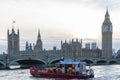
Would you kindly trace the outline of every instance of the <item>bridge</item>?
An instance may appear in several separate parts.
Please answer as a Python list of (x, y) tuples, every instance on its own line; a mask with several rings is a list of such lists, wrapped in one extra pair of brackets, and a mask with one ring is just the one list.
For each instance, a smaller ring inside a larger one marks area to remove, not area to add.
[[(60, 54), (55, 54), (55, 53), (53, 54), (41, 54), (37, 56), (27, 55), (13, 55), (9, 56), (11, 55), (8, 56), (7, 54), (0, 55), (0, 68), (9, 68), (10, 65), (17, 65), (19, 64), (21, 68), (30, 67), (36, 65), (47, 65), (54, 64), (58, 62), (64, 58), (65, 59), (74, 59), (74, 58), (70, 56), (68, 57), (69, 56), (64, 56)], [(78, 60), (84, 61), (88, 64), (98, 65), (99, 64), (120, 64), (120, 59), (112, 59), (98, 58), (89, 58), (85, 57), (87, 58), (83, 57), (85, 58), (78, 56), (75, 58)]]

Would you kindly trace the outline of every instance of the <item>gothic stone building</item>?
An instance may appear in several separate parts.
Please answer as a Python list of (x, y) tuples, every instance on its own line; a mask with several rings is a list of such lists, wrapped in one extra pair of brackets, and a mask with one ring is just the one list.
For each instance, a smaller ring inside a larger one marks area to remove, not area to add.
[(61, 40), (61, 49), (59, 50), (57, 50), (55, 46), (53, 49), (54, 50), (46, 50), (44, 49), (43, 51), (43, 45), (40, 33), (40, 29), (38, 32), (38, 35), (37, 40), (35, 45), (29, 44), (30, 43), (26, 42), (25, 50), (21, 51), (20, 52), (19, 46), (20, 48), (19, 42), (20, 44), (19, 39), (20, 39), (19, 36), (19, 29), (16, 34), (13, 28), (12, 29), (11, 35), (9, 32), (9, 29), (7, 34), (8, 42), (8, 54), (11, 55), (22, 55), (20, 56), (29, 55), (37, 56), (39, 55), (49, 53), (49, 55), (56, 54), (61, 54), (61, 56), (72, 57), (79, 57), (77, 56), (84, 58), (111, 58), (112, 56), (112, 24), (110, 20), (110, 17), (107, 9), (105, 16), (105, 19), (102, 25), (102, 50), (101, 50), (98, 48), (94, 49), (84, 48), (82, 46), (82, 40), (79, 42), (77, 38), (75, 42), (72, 38), (72, 41), (68, 42), (67, 41), (63, 42)]
[(76, 56), (88, 58), (87, 57), (91, 58), (89, 57), (93, 58), (97, 58), (101, 57), (101, 50), (97, 48), (98, 49), (92, 49), (82, 48), (82, 40), (79, 42), (77, 38), (75, 42), (73, 39), (68, 43), (67, 41), (63, 42), (61, 40), (61, 49), (59, 50), (57, 50), (55, 46), (53, 49), (54, 50), (46, 50), (44, 49), (43, 51), (43, 47), (41, 38), (40, 31), (38, 31), (38, 35), (37, 40), (35, 45), (30, 44), (32, 43), (26, 42), (25, 49), (26, 50), (20, 51), (19, 49), (20, 45), (18, 44), (20, 43), (19, 40), (19, 30), (17, 31), (17, 35), (15, 32), (13, 28), (12, 27), (12, 31), (10, 35), (9, 30), (8, 31), (8, 54), (11, 55), (19, 55), (23, 56), (26, 55), (30, 56), (28, 55), (36, 56), (40, 56), (38, 55), (49, 53), (49, 55), (57, 54), (62, 56), (60, 57), (66, 57), (64, 56), (69, 57), (74, 57)]

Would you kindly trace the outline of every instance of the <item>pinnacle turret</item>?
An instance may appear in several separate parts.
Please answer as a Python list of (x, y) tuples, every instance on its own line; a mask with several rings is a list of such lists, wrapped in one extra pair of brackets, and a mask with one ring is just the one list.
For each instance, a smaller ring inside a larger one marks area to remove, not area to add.
[(14, 28), (12, 28), (12, 33), (15, 33)]
[(38, 30), (38, 39), (41, 39), (40, 30)]
[(43, 50), (42, 49), (42, 42), (40, 32), (40, 30), (38, 30), (38, 38), (36, 42), (36, 44), (34, 48), (36, 52)]

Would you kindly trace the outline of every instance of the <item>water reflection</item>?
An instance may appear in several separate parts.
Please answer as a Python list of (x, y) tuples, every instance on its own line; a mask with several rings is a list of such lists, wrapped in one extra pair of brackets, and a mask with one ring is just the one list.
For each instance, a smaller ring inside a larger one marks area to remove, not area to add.
[(10, 69), (19, 69), (20, 67), (20, 65), (10, 65)]

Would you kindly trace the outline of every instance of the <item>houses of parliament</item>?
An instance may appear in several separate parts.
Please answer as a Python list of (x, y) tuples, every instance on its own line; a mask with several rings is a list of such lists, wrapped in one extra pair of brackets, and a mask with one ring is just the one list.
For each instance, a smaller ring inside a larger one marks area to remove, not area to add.
[(36, 39), (36, 44), (32, 45), (33, 44), (29, 44), (29, 42), (26, 42), (25, 50), (21, 51), (20, 50), (20, 38), (19, 34), (20, 36), (19, 28), (16, 33), (13, 27), (10, 34), (10, 32), (8, 29), (7, 33), (7, 37), (8, 47), (7, 46), (8, 54), (11, 55), (19, 55), (23, 56), (26, 55), (39, 56), (41, 54), (47, 54), (45, 53), (53, 54), (51, 53), (58, 54), (63, 54), (63, 56), (74, 56), (76, 55), (83, 58), (112, 58), (112, 30), (113, 32), (112, 28), (112, 24), (110, 20), (110, 16), (108, 10), (108, 8), (106, 11), (105, 18), (101, 27), (102, 39), (102, 50), (97, 47), (96, 44), (97, 43), (92, 43), (92, 48), (90, 48), (90, 44), (86, 44), (85, 48), (83, 48), (82, 43), (82, 38), (81, 40), (75, 39), (77, 40), (72, 39), (72, 40), (68, 42), (65, 40), (66, 41), (61, 41), (61, 49), (57, 50), (57, 48), (55, 47), (53, 47), (53, 50), (47, 50), (43, 49), (43, 43), (41, 37), (40, 30), (38, 30), (37, 41)]

